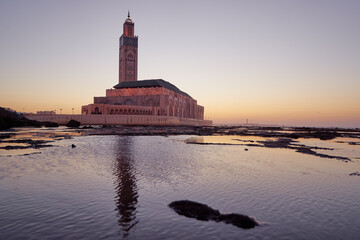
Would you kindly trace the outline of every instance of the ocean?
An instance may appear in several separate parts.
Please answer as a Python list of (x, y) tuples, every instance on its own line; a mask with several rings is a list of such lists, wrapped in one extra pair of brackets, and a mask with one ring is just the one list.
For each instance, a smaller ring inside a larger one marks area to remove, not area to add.
[[(262, 147), (237, 144), (265, 140), (270, 138), (246, 136), (121, 136), (111, 135), (107, 136), (76, 136), (55, 141), (52, 147), (28, 150), (1, 150), (0, 155), (0, 239), (276, 239), (358, 239), (360, 222), (360, 167), (360, 147), (358, 139), (337, 138), (325, 141), (316, 139), (297, 139), (297, 144), (318, 147), (317, 152), (337, 156), (348, 157), (349, 161), (322, 157), (297, 152), (292, 149)], [(237, 213), (255, 217), (261, 225), (251, 229), (244, 229), (222, 222), (202, 221), (177, 214), (167, 205), (177, 200), (189, 200), (205, 204), (224, 213)], [(212, 144), (190, 144), (196, 142)]]

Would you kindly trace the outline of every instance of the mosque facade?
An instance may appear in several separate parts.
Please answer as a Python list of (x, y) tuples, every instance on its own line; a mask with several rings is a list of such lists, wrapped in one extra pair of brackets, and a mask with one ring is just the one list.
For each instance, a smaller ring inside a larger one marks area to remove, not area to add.
[(174, 85), (162, 79), (137, 80), (138, 66), (138, 37), (134, 35), (134, 23), (130, 18), (130, 13), (123, 25), (123, 33), (119, 40), (120, 44), (119, 51), (119, 83), (112, 88), (106, 90), (106, 96), (100, 97), (94, 97), (94, 103), (82, 106), (81, 110), (82, 114), (91, 115), (148, 115), (184, 118), (200, 120), (204, 120), (204, 107), (197, 104), (197, 101)]

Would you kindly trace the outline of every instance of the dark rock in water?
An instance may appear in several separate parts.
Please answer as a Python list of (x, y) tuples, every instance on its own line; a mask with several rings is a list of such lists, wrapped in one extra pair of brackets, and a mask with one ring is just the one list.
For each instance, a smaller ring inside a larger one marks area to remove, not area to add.
[(12, 137), (14, 134), (10, 134), (6, 133), (4, 134), (0, 134), (0, 139), (4, 139)]
[(219, 219), (221, 213), (217, 210), (215, 210), (208, 206), (207, 205), (187, 200), (183, 200), (181, 201), (175, 201), (169, 204), (169, 207), (173, 209), (174, 211), (180, 215), (181, 215), (192, 218), (197, 218), (195, 219), (206, 221), (211, 220), (215, 220)]
[(68, 127), (78, 128), (79, 127), (81, 123), (75, 120), (71, 119), (66, 125)]
[(248, 149), (246, 148), (243, 150), (248, 151)]
[(72, 143), (71, 147), (74, 148), (77, 146), (73, 144)]
[(298, 135), (300, 134), (292, 133), (288, 135), (287, 136), (287, 137), (295, 139), (297, 139), (301, 136)]
[(83, 126), (82, 129), (93, 129), (94, 127), (93, 128), (90, 124), (90, 126)]
[(232, 224), (238, 227), (245, 229), (249, 229), (254, 228), (254, 227), (259, 225), (259, 224), (255, 219), (245, 215), (240, 214), (236, 214), (232, 213), (233, 214), (222, 214), (220, 218), (220, 220), (228, 224)]
[(180, 201), (175, 201), (169, 204), (169, 207), (173, 209), (177, 213), (186, 217), (193, 218), (204, 221), (212, 220), (218, 222), (223, 222), (227, 224), (232, 224), (235, 226), (245, 229), (249, 229), (259, 225), (259, 224), (255, 219), (245, 215), (237, 214), (231, 213), (233, 214), (222, 214), (217, 210), (213, 209), (207, 205), (187, 200), (182, 200)]
[(356, 171), (357, 172), (350, 173), (349, 176), (360, 176), (360, 172)]
[(337, 132), (333, 131), (335, 132), (325, 131), (323, 132), (319, 131), (314, 134), (316, 138), (317, 137), (321, 140), (330, 140), (335, 138), (339, 136), (340, 136)]
[(45, 127), (59, 127), (59, 124), (54, 122), (44, 121), (46, 122), (41, 122), (43, 123)]

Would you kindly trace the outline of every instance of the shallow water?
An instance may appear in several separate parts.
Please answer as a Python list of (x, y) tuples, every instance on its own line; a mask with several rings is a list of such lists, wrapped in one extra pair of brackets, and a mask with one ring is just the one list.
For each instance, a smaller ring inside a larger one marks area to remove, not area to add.
[[(55, 147), (40, 149), (41, 154), (22, 156), (0, 156), (0, 227), (1, 239), (217, 239), (358, 239), (358, 227), (360, 223), (360, 176), (349, 176), (349, 174), (360, 170), (360, 146), (332, 141), (309, 140), (298, 140), (303, 144), (336, 147), (337, 154), (346, 154), (354, 162), (347, 162), (302, 154), (289, 149), (274, 149), (233, 145), (196, 145), (184, 143), (188, 136), (159, 137), (155, 136), (84, 136), (54, 142)], [(222, 223), (200, 221), (178, 215), (167, 206), (171, 201), (187, 199), (206, 204), (225, 213), (233, 212), (253, 216), (265, 224), (250, 230), (246, 230)], [(226, 142), (218, 137), (206, 137), (203, 141)], [(251, 140), (251, 137), (229, 136), (230, 141), (236, 139)], [(71, 144), (75, 144), (77, 148), (71, 148)]]

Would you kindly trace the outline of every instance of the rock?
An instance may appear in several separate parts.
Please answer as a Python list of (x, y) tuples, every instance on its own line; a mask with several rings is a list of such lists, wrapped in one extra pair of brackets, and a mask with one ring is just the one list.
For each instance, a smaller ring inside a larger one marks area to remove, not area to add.
[(175, 201), (169, 204), (169, 207), (173, 209), (176, 213), (190, 218), (194, 218), (199, 220), (206, 221), (212, 220), (218, 222), (223, 222), (227, 224), (232, 224), (240, 228), (247, 229), (253, 228), (256, 226), (260, 225), (257, 220), (251, 217), (245, 215), (232, 213), (230, 214), (222, 214), (217, 210), (213, 209), (207, 205), (187, 200), (183, 200), (179, 201)]
[(4, 139), (12, 137), (14, 134), (4, 133), (6, 134), (0, 134), (0, 139)]
[(222, 221), (228, 224), (232, 224), (240, 228), (247, 229), (249, 229), (254, 228), (254, 227), (259, 225), (259, 224), (255, 219), (245, 215), (240, 214), (236, 214), (232, 213), (233, 214), (222, 214), (220, 218), (221, 220)]
[(248, 151), (248, 149), (246, 148), (243, 150)]
[(83, 126), (82, 129), (93, 129), (94, 127), (93, 128), (90, 124), (90, 126)]
[(73, 144), (72, 143), (71, 147), (74, 148), (77, 146)]
[(192, 218), (197, 218), (195, 219), (206, 221), (211, 220), (215, 220), (219, 219), (221, 213), (217, 210), (215, 210), (208, 206), (207, 205), (187, 200), (183, 200), (181, 201), (176, 201), (169, 204), (169, 207), (173, 209), (174, 211), (180, 215), (181, 215)]
[(71, 119), (66, 125), (67, 127), (78, 128), (80, 126), (80, 122), (79, 122), (75, 120)]
[(59, 124), (54, 122), (44, 121), (46, 122), (42, 122), (42, 125), (43, 123), (45, 127), (59, 127)]
[(319, 131), (314, 133), (314, 136), (319, 138), (321, 140), (330, 140), (340, 136), (341, 135), (334, 131), (333, 132), (327, 131)]
[(41, 127), (42, 123), (34, 120), (30, 120), (23, 116), (23, 115), (11, 110), (0, 107), (0, 130), (6, 130), (15, 127), (21, 127), (28, 126), (37, 127)]
[(360, 172), (356, 171), (357, 172), (350, 173), (349, 176), (360, 176)]

